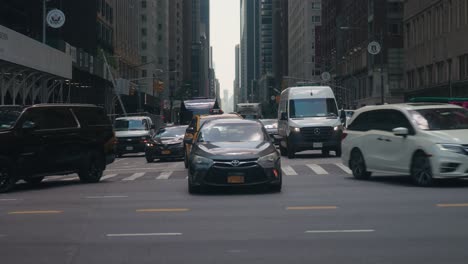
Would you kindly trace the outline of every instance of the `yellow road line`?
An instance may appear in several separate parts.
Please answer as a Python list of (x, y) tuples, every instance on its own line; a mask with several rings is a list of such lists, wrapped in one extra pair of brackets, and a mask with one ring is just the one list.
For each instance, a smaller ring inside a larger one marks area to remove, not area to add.
[(185, 208), (161, 208), (157, 209), (137, 209), (136, 212), (140, 212), (144, 213), (151, 212), (186, 212), (190, 210), (191, 209)]
[(286, 210), (331, 210), (339, 208), (336, 206), (298, 206), (296, 207), (286, 207)]
[(468, 207), (468, 203), (461, 203), (457, 204), (438, 204), (435, 206), (440, 207)]
[(35, 211), (16, 211), (8, 212), (9, 215), (27, 214), (59, 214), (63, 212), (64, 211), (50, 210), (46, 210), (48, 211), (42, 210), (43, 211), (37, 210)]

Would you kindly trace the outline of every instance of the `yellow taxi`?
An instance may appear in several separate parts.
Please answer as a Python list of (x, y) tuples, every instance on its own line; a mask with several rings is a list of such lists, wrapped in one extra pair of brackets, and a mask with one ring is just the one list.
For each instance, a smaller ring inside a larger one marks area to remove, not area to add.
[(188, 162), (192, 144), (186, 143), (193, 140), (197, 135), (201, 126), (207, 121), (211, 120), (222, 119), (244, 119), (240, 115), (233, 113), (227, 114), (215, 114), (199, 115), (195, 115), (192, 119), (186, 130), (184, 137), (184, 162), (185, 168), (188, 168)]

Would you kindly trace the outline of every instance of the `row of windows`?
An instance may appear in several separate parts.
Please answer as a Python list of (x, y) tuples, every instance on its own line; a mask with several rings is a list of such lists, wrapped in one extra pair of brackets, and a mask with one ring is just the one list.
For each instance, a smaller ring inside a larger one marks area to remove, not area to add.
[(113, 22), (113, 8), (105, 1), (107, 0), (97, 0), (97, 9), (99, 14), (103, 17), (110, 23), (112, 24)]
[(102, 23), (98, 21), (97, 26), (97, 35), (98, 39), (109, 45), (112, 45), (113, 43), (113, 29)]
[[(428, 85), (438, 84), (450, 81), (455, 81), (451, 79), (453, 75), (452, 72), (453, 64), (451, 59), (439, 62), (407, 72), (407, 82), (408, 88), (412, 89)], [(468, 55), (463, 55), (458, 58), (459, 74), (459, 79), (463, 79), (468, 78)]]

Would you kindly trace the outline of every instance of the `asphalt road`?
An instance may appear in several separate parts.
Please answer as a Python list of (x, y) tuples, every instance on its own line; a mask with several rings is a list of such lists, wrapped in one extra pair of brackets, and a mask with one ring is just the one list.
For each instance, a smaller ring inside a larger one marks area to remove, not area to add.
[(315, 154), (304, 154), (293, 160), (283, 158), (284, 188), (281, 193), (272, 193), (262, 190), (242, 189), (230, 190), (222, 189), (199, 195), (189, 195), (187, 191), (186, 172), (181, 161), (146, 163), (143, 157), (124, 157), (108, 168), (105, 179), (97, 184), (80, 184), (74, 175), (50, 178), (38, 188), (19, 183), (15, 191), (0, 196), (0, 262), (7, 264), (32, 263), (36, 264), (95, 263), (131, 264), (138, 263), (335, 263), (468, 263), (468, 181), (448, 181), (431, 188), (414, 187), (406, 177), (380, 176), (370, 181), (355, 181), (337, 158), (324, 158)]

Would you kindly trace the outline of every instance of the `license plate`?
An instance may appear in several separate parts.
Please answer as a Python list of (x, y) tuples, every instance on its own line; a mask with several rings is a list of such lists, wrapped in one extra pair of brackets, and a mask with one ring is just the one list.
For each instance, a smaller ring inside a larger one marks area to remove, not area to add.
[(127, 145), (126, 150), (133, 150), (133, 147), (132, 146), (128, 146)]
[(323, 147), (323, 143), (313, 143), (313, 147), (316, 148), (322, 148)]
[(171, 151), (169, 150), (163, 150), (162, 153), (163, 155), (167, 155), (171, 154)]
[(244, 177), (245, 176), (228, 176), (227, 181), (229, 182), (227, 183), (236, 184), (240, 184), (245, 182)]

